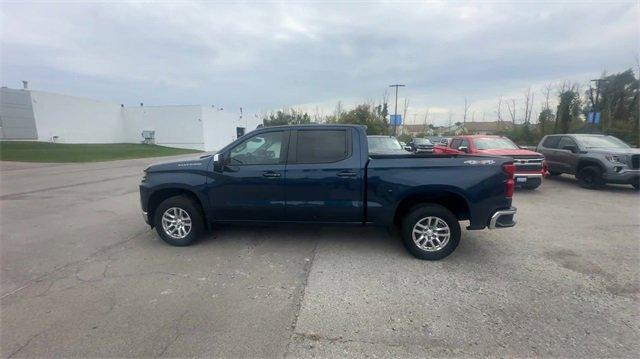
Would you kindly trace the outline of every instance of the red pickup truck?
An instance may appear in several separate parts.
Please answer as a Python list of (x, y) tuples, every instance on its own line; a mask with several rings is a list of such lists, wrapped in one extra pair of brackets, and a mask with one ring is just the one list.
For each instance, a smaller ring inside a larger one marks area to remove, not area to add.
[(508, 138), (500, 136), (480, 135), (466, 135), (453, 137), (447, 145), (435, 145), (433, 152), (435, 154), (457, 154), (464, 153), (476, 155), (493, 155), (504, 156), (513, 158), (516, 170), (514, 175), (517, 186), (528, 189), (534, 189), (540, 186), (542, 181), (542, 177), (546, 174), (546, 163), (543, 155), (536, 152), (520, 148)]

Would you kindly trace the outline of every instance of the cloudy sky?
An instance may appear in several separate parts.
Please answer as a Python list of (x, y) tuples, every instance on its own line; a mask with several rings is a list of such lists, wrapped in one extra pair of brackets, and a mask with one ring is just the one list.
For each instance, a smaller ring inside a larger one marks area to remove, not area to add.
[(133, 105), (143, 102), (150, 105), (175, 104), (214, 104), (230, 110), (242, 107), (248, 112), (263, 112), (285, 107), (297, 107), (329, 114), (340, 100), (347, 108), (359, 102), (379, 100), (392, 82), (405, 84), (399, 99), (409, 98), (408, 120), (421, 119), (428, 107), (436, 123), (446, 121), (450, 109), (456, 121), (461, 116), (465, 96), (471, 103), (476, 119), (494, 119), (497, 97), (522, 99), (525, 90), (532, 85), (537, 100), (541, 99), (540, 90), (545, 84), (568, 80), (583, 83), (604, 71), (613, 72), (635, 67), (640, 45), (640, 6), (638, 1), (618, 2), (498, 2), (314, 3), (202, 2), (123, 3), (35, 3), (1, 1), (1, 84), (18, 89), (22, 80), (29, 80), (31, 89), (58, 92)]

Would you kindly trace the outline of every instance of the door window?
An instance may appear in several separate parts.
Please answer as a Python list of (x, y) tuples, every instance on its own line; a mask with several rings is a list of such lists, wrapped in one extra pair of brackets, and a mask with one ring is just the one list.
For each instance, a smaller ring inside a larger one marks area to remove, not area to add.
[(568, 137), (562, 137), (559, 142), (558, 147), (560, 149), (564, 149), (565, 146), (572, 146), (576, 148), (578, 148), (574, 140)]
[(559, 145), (560, 137), (561, 136), (549, 136), (544, 140), (543, 145), (546, 148), (559, 148), (558, 143)]
[(284, 131), (271, 132), (263, 133), (252, 136), (235, 147), (230, 152), (230, 165), (249, 165), (272, 164), (278, 164), (283, 156), (281, 155)]
[(458, 149), (460, 145), (462, 140), (460, 138), (456, 138), (452, 140), (451, 145), (450, 147), (454, 149)]
[(297, 134), (296, 153), (296, 163), (303, 164), (325, 163), (336, 162), (344, 159), (348, 157), (349, 153), (347, 146), (347, 132), (344, 130), (298, 130)]

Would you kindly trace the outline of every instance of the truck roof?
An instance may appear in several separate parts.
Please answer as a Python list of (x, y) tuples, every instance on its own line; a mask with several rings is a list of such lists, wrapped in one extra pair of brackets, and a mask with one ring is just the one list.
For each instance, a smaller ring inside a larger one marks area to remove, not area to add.
[(340, 127), (345, 128), (358, 128), (366, 130), (366, 126), (362, 125), (352, 124), (296, 124), (294, 125), (282, 125), (276, 126), (262, 127), (259, 129), (266, 129), (281, 128), (294, 129), (305, 128), (303, 129), (314, 128), (325, 128), (329, 127), (338, 128)]

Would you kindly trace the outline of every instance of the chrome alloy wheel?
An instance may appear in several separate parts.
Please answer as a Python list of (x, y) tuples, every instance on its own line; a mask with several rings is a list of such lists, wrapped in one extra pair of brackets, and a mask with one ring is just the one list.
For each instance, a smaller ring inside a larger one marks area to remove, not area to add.
[(162, 225), (165, 233), (171, 237), (175, 239), (182, 239), (186, 237), (190, 232), (192, 227), (192, 222), (191, 218), (188, 213), (184, 210), (180, 208), (176, 207), (171, 207), (165, 211), (162, 217)]
[(413, 226), (412, 237), (416, 245), (422, 250), (433, 252), (443, 249), (449, 242), (451, 233), (448, 225), (442, 218), (430, 216), (421, 219)]

